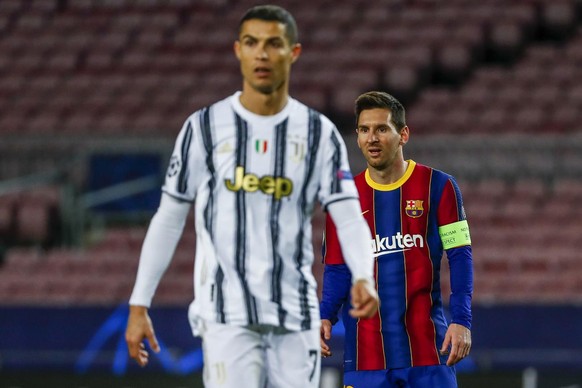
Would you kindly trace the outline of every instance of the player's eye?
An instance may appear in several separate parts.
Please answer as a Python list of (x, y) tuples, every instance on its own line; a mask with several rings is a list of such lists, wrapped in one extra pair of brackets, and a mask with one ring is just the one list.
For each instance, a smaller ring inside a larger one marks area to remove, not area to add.
[(256, 41), (251, 39), (247, 39), (243, 40), (243, 45), (248, 46), (246, 47), (251, 47), (255, 45), (256, 43)]
[(283, 47), (283, 42), (280, 40), (272, 40), (274, 41), (270, 41), (269, 44), (271, 46), (278, 49)]

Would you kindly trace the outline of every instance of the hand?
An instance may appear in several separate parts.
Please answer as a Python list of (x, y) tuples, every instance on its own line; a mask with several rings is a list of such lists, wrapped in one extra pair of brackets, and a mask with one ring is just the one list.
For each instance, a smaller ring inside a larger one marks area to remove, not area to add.
[(148, 313), (148, 309), (143, 306), (130, 306), (130, 310), (125, 337), (128, 347), (129, 354), (131, 358), (135, 359), (138, 364), (143, 367), (146, 366), (149, 360), (149, 355), (142, 340), (147, 339), (151, 349), (158, 354), (160, 348), (154, 332), (152, 323)]
[(332, 355), (330, 348), (326, 343), (331, 337), (332, 324), (330, 320), (323, 319), (321, 320), (320, 337), (321, 355), (324, 357), (328, 357)]
[(376, 313), (379, 304), (378, 295), (373, 283), (373, 282), (366, 279), (358, 279), (353, 285), (351, 291), (351, 302), (353, 307), (349, 312), (352, 317), (357, 318), (370, 318)]
[(472, 343), (471, 336), (471, 331), (467, 328), (459, 324), (452, 323), (447, 330), (440, 352), (442, 354), (449, 354), (447, 361), (447, 366), (451, 366), (457, 363), (468, 355), (470, 351)]

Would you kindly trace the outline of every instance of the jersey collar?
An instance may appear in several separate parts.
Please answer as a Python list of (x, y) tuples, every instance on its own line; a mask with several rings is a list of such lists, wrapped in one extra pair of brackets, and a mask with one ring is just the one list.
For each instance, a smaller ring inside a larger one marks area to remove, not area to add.
[(411, 175), (417, 163), (412, 160), (408, 160), (408, 166), (403, 176), (393, 183), (387, 184), (379, 184), (372, 180), (369, 173), (369, 169), (366, 169), (365, 173), (365, 177), (367, 184), (371, 187), (376, 190), (383, 191), (389, 191), (394, 190), (402, 186), (409, 178)]

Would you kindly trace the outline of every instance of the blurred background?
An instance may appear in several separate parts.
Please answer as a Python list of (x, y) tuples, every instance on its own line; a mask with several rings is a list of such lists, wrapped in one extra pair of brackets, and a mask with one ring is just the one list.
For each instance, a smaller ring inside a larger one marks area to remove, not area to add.
[[(240, 0), (0, 0), (0, 387), (200, 387), (202, 359), (199, 340), (191, 337), (185, 310), (193, 297), (192, 274), (195, 244), (191, 217), (174, 259), (159, 288), (151, 311), (164, 350), (143, 370), (128, 360), (123, 335), (129, 298), (147, 225), (159, 202), (160, 188), (176, 135), (188, 114), (241, 88), (240, 72), (232, 48), (241, 14), (256, 2)], [(411, 137), (404, 156), (454, 174), (462, 190), (472, 233), (475, 275), (473, 342), (472, 355), (458, 366), (460, 387), (582, 387), (582, 74), (582, 1), (578, 0), (406, 0), (315, 0), (307, 2), (287, 0), (274, 2), (291, 10), (297, 21), (304, 52), (292, 71), (291, 95), (330, 116), (345, 137), (354, 173), (366, 168), (354, 138), (353, 100), (362, 92), (380, 88), (398, 97), (406, 105)], [(334, 329), (335, 356), (325, 360), (322, 387), (338, 387), (341, 364), (342, 326)], [(321, 279), (320, 249), (323, 217), (319, 210), (314, 219), (315, 273)], [(448, 292), (446, 259), (443, 260), (444, 293)]]

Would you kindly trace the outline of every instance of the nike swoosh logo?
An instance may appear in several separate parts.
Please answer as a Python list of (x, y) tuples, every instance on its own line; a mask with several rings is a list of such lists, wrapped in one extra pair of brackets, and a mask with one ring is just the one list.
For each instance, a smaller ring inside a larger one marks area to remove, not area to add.
[(369, 212), (369, 210), (366, 210), (361, 213), (363, 215)]
[(390, 254), (407, 251), (408, 250), (410, 250), (410, 248), (406, 248), (408, 249), (393, 250), (380, 252), (373, 255), (373, 257), (378, 257), (384, 255)]

